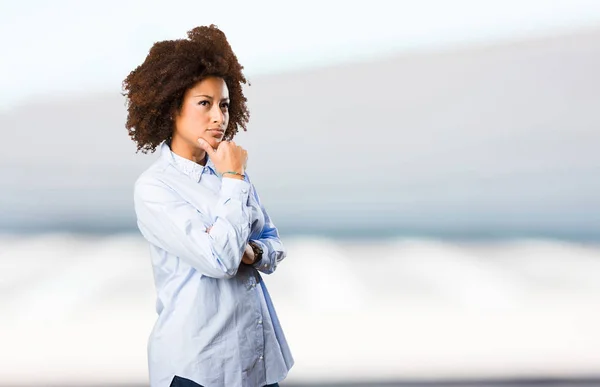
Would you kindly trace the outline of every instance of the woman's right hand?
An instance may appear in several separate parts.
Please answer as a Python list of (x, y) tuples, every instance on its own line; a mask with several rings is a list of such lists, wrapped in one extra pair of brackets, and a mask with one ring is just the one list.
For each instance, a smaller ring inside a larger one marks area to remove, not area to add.
[[(199, 137), (198, 142), (201, 148), (205, 150), (214, 164), (218, 172), (222, 174), (228, 171), (233, 171), (243, 175), (244, 173), (245, 167), (247, 160), (247, 151), (240, 146), (236, 145), (234, 141), (224, 141), (220, 142), (217, 149), (213, 149), (208, 142)], [(231, 174), (227, 174), (224, 176), (241, 178), (241, 176)]]

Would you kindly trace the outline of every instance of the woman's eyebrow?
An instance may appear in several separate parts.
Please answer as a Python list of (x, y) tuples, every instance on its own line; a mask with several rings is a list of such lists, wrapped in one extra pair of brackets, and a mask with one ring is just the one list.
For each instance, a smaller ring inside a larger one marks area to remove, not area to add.
[[(197, 95), (193, 96), (194, 98), (199, 97), (205, 97), (210, 99), (214, 99), (214, 97), (207, 95), (199, 94), (201, 95)], [(229, 97), (225, 97), (221, 99), (222, 101), (227, 100), (229, 100)]]

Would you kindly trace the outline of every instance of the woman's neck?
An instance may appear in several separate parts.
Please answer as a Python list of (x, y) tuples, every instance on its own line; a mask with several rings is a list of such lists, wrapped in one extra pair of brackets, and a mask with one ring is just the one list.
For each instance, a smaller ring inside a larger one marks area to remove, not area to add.
[(194, 146), (186, 141), (177, 137), (173, 137), (170, 143), (170, 147), (171, 151), (179, 156), (187, 159), (204, 166), (206, 163), (206, 151)]

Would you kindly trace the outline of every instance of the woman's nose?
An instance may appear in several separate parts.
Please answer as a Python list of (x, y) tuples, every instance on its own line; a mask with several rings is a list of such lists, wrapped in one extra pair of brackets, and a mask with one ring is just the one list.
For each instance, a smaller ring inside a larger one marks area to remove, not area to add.
[(212, 112), (212, 121), (215, 123), (222, 124), (224, 119), (224, 115), (220, 108), (221, 107), (216, 106), (216, 107), (217, 108), (213, 107)]

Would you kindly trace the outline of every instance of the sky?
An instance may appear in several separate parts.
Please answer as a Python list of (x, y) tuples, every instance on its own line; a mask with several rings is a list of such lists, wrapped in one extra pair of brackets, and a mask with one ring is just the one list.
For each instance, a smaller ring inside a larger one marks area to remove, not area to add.
[(128, 73), (143, 61), (151, 45), (158, 40), (183, 38), (188, 30), (198, 25), (214, 23), (225, 32), (248, 76), (287, 71), (384, 56), (406, 50), (432, 50), (473, 43), (484, 43), (533, 35), (553, 34), (600, 24), (600, 2), (596, 0), (523, 0), (481, 1), (472, 0), (362, 1), (184, 1), (120, 0), (97, 2), (62, 0), (52, 1), (17, 1), (0, 0), (0, 43), (3, 53), (0, 62), (0, 110), (5, 110), (34, 98), (58, 98), (64, 95), (100, 91), (120, 91), (121, 83)]

